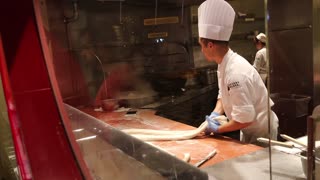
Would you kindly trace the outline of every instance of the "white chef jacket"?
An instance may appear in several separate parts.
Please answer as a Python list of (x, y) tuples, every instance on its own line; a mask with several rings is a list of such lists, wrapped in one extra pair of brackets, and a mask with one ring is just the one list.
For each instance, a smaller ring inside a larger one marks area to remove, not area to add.
[(262, 79), (264, 83), (266, 83), (267, 73), (267, 64), (266, 49), (264, 46), (263, 48), (258, 51), (257, 51), (254, 62), (253, 66), (254, 66), (260, 75), (260, 76)]
[[(218, 72), (217, 70), (219, 90), (218, 99), (221, 98), (224, 110), (228, 119), (242, 123), (253, 122), (251, 125), (241, 130), (241, 141), (252, 143), (257, 143), (256, 138), (260, 137), (264, 137), (268, 138), (268, 107), (267, 100), (270, 100), (270, 108), (274, 103), (268, 96), (267, 90), (258, 73), (250, 63), (238, 54), (229, 49), (222, 61), (218, 66)], [(274, 112), (270, 110), (271, 128), (271, 138), (276, 139), (277, 135), (278, 119)]]

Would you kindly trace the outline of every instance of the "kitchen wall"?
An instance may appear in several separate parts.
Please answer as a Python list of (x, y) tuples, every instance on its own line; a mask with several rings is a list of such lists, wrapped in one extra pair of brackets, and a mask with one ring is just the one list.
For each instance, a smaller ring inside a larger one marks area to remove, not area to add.
[[(230, 39), (230, 47), (236, 52), (242, 56), (246, 59), (251, 63), (253, 63), (256, 51), (255, 47), (253, 43), (253, 36), (259, 32), (265, 33), (265, 20), (264, 16), (265, 12), (264, 1), (262, 0), (242, 0), (240, 1), (229, 1), (235, 11), (237, 15), (235, 21), (232, 35)], [(199, 46), (197, 46), (198, 33), (198, 29), (197, 22), (192, 22), (192, 34), (194, 38), (195, 45), (194, 47), (194, 62), (196, 67), (205, 67), (213, 64), (208, 63), (205, 58), (202, 54)], [(197, 12), (198, 6), (192, 6), (191, 11), (192, 19), (197, 20)]]
[(319, 23), (319, 1), (308, 0), (303, 2), (298, 0), (284, 0), (280, 1), (272, 0), (268, 0), (268, 10), (270, 18), (268, 22), (270, 66), (270, 90), (271, 94), (276, 94), (281, 95), (276, 100), (276, 109), (279, 119), (279, 133), (285, 133), (297, 137), (307, 134), (307, 116), (311, 115), (315, 106), (319, 105), (319, 67)]
[(238, 15), (235, 21), (234, 28), (231, 39), (230, 45), (233, 50), (237, 52), (245, 58), (251, 63), (253, 63), (256, 51), (257, 51), (254, 45), (253, 40), (255, 34), (256, 36), (259, 31), (265, 33), (265, 11), (264, 0), (239, 0), (237, 1), (230, 1), (230, 3), (233, 7)]
[(54, 72), (56, 76), (59, 90), (64, 101), (75, 106), (84, 105), (90, 103), (87, 85), (79, 63), (78, 58), (74, 56), (74, 54), (70, 53), (70, 49), (69, 38), (66, 24), (64, 21), (66, 16), (71, 17), (72, 14), (64, 14), (64, 5), (59, 1), (41, 0), (40, 6), (41, 4), (42, 17), (41, 17), (44, 30), (45, 30), (46, 37), (41, 38), (45, 38), (50, 52), (48, 61), (51, 61), (54, 67)]
[[(204, 59), (197, 41), (197, 24), (196, 15), (197, 6), (191, 6), (193, 1), (183, 4), (177, 1), (159, 1), (156, 12), (154, 1), (126, 1), (122, 3), (109, 1), (77, 1), (65, 0), (60, 2), (47, 1), (48, 34), (50, 34), (52, 51), (57, 76), (62, 78), (59, 82), (62, 93), (66, 100), (73, 101), (83, 104), (94, 98), (102, 82), (109, 72), (120, 63), (128, 63), (136, 71), (136, 75), (141, 77), (151, 84), (158, 79), (165, 78), (177, 79), (192, 75), (198, 76), (197, 69), (209, 68), (216, 68), (216, 64), (209, 63)], [(264, 6), (263, 1), (245, 0), (243, 1), (229, 1), (239, 16), (236, 20), (230, 43), (231, 48), (252, 63), (256, 50), (252, 42), (254, 33), (264, 32)], [(177, 17), (179, 22), (155, 26), (146, 26), (143, 20), (156, 17)], [(166, 31), (167, 35), (159, 35), (154, 39), (147, 36)], [(74, 14), (73, 2), (77, 2), (76, 14)], [(73, 76), (66, 76), (68, 72), (73, 72)], [(198, 4), (202, 2), (195, 0), (194, 3)], [(75, 19), (71, 18), (76, 15)]]
[[(173, 74), (170, 76), (178, 76), (179, 72), (184, 71), (192, 66), (192, 51), (190, 51), (191, 43), (190, 30), (188, 26), (189, 17), (190, 12), (182, 8), (180, 4), (164, 4), (159, 2), (155, 15), (155, 4), (150, 2), (136, 1), (123, 2), (123, 4), (116, 2), (84, 1), (79, 1), (79, 6), (78, 8), (79, 16), (77, 20), (68, 24), (67, 33), (69, 40), (69, 48), (78, 60), (85, 75), (91, 97), (94, 97), (97, 90), (102, 82), (104, 73), (108, 75), (117, 64), (122, 63), (129, 63), (133, 68), (138, 76), (144, 76), (145, 73), (152, 74)], [(177, 17), (179, 22), (162, 24), (155, 26), (153, 25), (147, 26), (143, 20), (156, 17)], [(65, 1), (64, 8), (66, 14), (72, 14), (71, 1)], [(150, 35), (159, 36), (155, 38), (150, 38)], [(167, 35), (158, 35), (155, 33), (164, 33)]]

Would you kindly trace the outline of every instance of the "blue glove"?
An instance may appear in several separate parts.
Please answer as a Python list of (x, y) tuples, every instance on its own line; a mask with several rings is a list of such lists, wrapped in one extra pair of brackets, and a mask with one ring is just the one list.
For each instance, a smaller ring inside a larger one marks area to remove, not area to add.
[[(211, 112), (211, 114), (209, 116), (210, 119), (214, 119), (215, 117), (220, 116), (220, 114), (216, 112), (212, 111), (214, 112)], [(207, 117), (206, 116), (206, 118), (207, 118)]]
[(216, 133), (217, 133), (219, 128), (221, 125), (219, 122), (214, 119), (210, 118), (210, 116), (206, 116), (206, 120), (208, 123), (208, 125), (205, 131), (206, 136), (207, 135), (211, 133), (211, 132)]

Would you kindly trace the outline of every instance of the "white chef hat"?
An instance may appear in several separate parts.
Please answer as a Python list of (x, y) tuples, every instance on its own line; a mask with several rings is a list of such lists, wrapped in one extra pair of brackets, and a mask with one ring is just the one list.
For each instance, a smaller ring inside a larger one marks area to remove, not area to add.
[(235, 12), (231, 6), (230, 4), (223, 0), (207, 0), (201, 4), (198, 9), (198, 19), (199, 37), (216, 40), (223, 41), (229, 41), (233, 28), (234, 21), (235, 17)]
[(266, 43), (266, 35), (263, 33), (259, 33), (256, 37), (257, 39), (263, 43)]

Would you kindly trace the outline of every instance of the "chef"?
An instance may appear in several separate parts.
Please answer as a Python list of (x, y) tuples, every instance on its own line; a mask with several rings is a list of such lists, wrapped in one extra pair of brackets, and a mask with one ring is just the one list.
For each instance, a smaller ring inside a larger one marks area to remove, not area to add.
[[(268, 127), (268, 116), (270, 117), (271, 139), (276, 139), (277, 135), (278, 119), (275, 113), (269, 109), (273, 104), (272, 100), (268, 98), (268, 93), (266, 88), (258, 73), (248, 61), (230, 49), (228, 44), (233, 28), (235, 13), (232, 7), (225, 0), (207, 0), (200, 5), (198, 12), (199, 41), (204, 55), (208, 61), (218, 63), (218, 68), (217, 72), (218, 78), (219, 93), (216, 105), (212, 113), (206, 117), (208, 125), (205, 133), (222, 133), (240, 130), (240, 140), (244, 142), (260, 144), (255, 140), (259, 137), (269, 138)], [(230, 121), (222, 125), (215, 119), (215, 117), (225, 114)]]
[(267, 65), (266, 48), (266, 36), (264, 33), (260, 33), (254, 38), (254, 42), (257, 50), (258, 50), (255, 56), (254, 64), (253, 65), (256, 69), (260, 75), (260, 76), (265, 84), (266, 84), (267, 74)]

